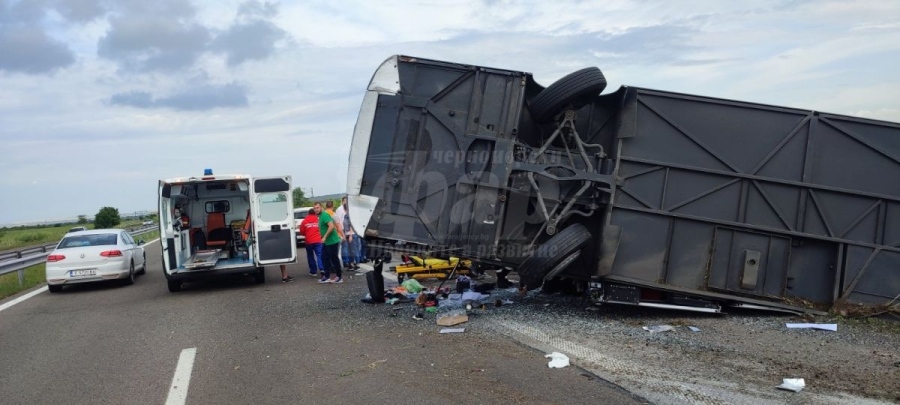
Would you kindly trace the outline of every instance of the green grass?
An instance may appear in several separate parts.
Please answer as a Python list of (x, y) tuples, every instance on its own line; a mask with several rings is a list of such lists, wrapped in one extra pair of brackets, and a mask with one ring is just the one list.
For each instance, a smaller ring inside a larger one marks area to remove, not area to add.
[(155, 230), (153, 231), (136, 236), (132, 237), (137, 241), (142, 240), (146, 242), (149, 242), (159, 237), (159, 230)]
[[(30, 246), (59, 241), (66, 233), (71, 228), (77, 226), (84, 226), (88, 229), (93, 229), (93, 224), (84, 224), (80, 225), (72, 223), (67, 224), (59, 224), (50, 226), (15, 228), (0, 229), (0, 251), (7, 250), (13, 250)], [(140, 220), (126, 220), (115, 227), (121, 229), (139, 226), (144, 221)]]
[(20, 287), (18, 280), (18, 271), (0, 276), (0, 299), (11, 296), (21, 291), (29, 289), (46, 281), (45, 268), (45, 263), (43, 263), (25, 268), (25, 283)]

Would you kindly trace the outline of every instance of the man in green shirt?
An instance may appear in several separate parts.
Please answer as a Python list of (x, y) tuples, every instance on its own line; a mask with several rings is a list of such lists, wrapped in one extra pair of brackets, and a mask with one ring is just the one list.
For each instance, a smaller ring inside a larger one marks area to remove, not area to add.
[[(324, 276), (318, 281), (320, 284), (329, 283), (342, 283), (342, 270), (339, 256), (341, 239), (338, 228), (331, 215), (326, 211), (321, 211), (321, 205), (317, 203), (313, 206), (316, 211), (320, 211), (318, 224), (323, 241), (323, 254)], [(330, 278), (332, 272), (336, 273), (334, 278)]]

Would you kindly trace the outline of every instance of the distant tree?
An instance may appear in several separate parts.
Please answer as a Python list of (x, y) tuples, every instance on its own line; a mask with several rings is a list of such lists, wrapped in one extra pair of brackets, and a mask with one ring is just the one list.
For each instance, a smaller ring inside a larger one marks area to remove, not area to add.
[(299, 187), (293, 188), (293, 207), (295, 208), (311, 206), (312, 204), (310, 200), (306, 197), (303, 189)]
[(111, 228), (117, 225), (121, 222), (121, 218), (118, 209), (111, 207), (103, 207), (96, 215), (94, 221), (94, 229), (100, 229)]
[(88, 222), (87, 217), (86, 215), (78, 215), (78, 219), (77, 224), (85, 224)]

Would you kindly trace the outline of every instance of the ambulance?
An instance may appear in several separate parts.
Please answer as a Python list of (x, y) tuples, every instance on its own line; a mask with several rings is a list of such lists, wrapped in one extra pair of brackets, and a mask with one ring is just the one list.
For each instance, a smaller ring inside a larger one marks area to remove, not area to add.
[(202, 175), (159, 180), (159, 224), (164, 272), (170, 293), (180, 291), (184, 283), (216, 276), (234, 274), (252, 275), (256, 283), (265, 283), (264, 266), (296, 262), (296, 226), (293, 214), (291, 176), (265, 177), (252, 177), (248, 175), (217, 175), (207, 168)]

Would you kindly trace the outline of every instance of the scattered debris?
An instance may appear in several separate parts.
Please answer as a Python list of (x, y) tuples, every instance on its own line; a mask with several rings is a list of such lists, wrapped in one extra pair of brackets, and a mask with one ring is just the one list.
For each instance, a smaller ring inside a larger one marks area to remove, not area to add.
[(687, 328), (691, 330), (693, 332), (698, 332), (701, 330), (697, 327), (693, 326), (687, 326)]
[(670, 325), (658, 325), (656, 326), (645, 326), (644, 325), (643, 330), (648, 331), (652, 334), (662, 332), (673, 331), (674, 327)]
[(408, 291), (412, 293), (420, 293), (425, 288), (415, 279), (411, 279), (404, 280), (401, 284), (402, 288), (403, 287)]
[(776, 387), (780, 389), (787, 390), (795, 392), (800, 392), (805, 386), (805, 382), (803, 378), (784, 378), (782, 384)]
[(420, 321), (424, 319), (424, 314), (420, 313), (416, 313), (412, 318)]
[(553, 352), (544, 356), (547, 358), (552, 358), (548, 364), (548, 368), (563, 368), (569, 365), (570, 363), (568, 356), (558, 352)]
[(452, 326), (467, 322), (468, 320), (468, 315), (463, 311), (455, 311), (439, 316), (436, 321), (438, 325), (443, 326)]
[(440, 334), (460, 333), (464, 333), (465, 332), (465, 328), (445, 328), (441, 329)]
[(378, 363), (384, 363), (388, 360), (387, 359), (383, 359), (381, 360), (375, 361), (371, 363), (367, 366), (370, 369), (375, 369)]
[(786, 327), (790, 329), (814, 329), (830, 331), (837, 331), (837, 324), (828, 324), (806, 323), (787, 323)]
[(467, 291), (462, 293), (462, 299), (464, 300), (475, 301), (479, 301), (483, 299), (491, 297), (489, 295), (480, 293), (480, 292)]
[(425, 312), (430, 313), (437, 313), (439, 308), (432, 306), (430, 307), (425, 308)]

